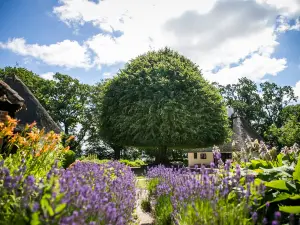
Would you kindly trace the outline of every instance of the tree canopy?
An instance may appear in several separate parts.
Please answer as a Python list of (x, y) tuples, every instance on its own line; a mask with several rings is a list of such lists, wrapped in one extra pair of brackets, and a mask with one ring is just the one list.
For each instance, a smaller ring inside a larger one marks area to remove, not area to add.
[(217, 89), (203, 78), (198, 66), (183, 56), (172, 50), (166, 48), (158, 51), (151, 51), (145, 54), (141, 55), (127, 63), (124, 69), (120, 70), (117, 76), (107, 82), (104, 86), (102, 100), (102, 108), (100, 116), (101, 126), (101, 134), (105, 139), (121, 145), (143, 147), (183, 148), (204, 147), (222, 143), (226, 141), (229, 136), (229, 131), (227, 113), (225, 106), (222, 102), (222, 98)]

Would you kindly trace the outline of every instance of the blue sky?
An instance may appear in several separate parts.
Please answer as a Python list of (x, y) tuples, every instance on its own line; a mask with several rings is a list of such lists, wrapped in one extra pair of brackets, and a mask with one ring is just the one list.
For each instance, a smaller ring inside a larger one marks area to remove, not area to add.
[(282, 85), (290, 85), (295, 87), (296, 92), (300, 95), (300, 84), (296, 85), (300, 78), (300, 2), (296, 0), (289, 0), (278, 5), (276, 0), (261, 1), (263, 0), (234, 1), (230, 0), (204, 0), (170, 1), (146, 0), (142, 2), (137, 0), (108, 0), (104, 1), (72, 0), (0, 0), (0, 67), (19, 65), (25, 67), (46, 78), (51, 78), (51, 74), (57, 72), (64, 73), (76, 78), (85, 83), (92, 84), (104, 78), (113, 76), (128, 60), (151, 49), (157, 49), (168, 46), (190, 58), (199, 65), (207, 79), (225, 84), (236, 82), (238, 78), (245, 76), (258, 82), (265, 80), (270, 80)]

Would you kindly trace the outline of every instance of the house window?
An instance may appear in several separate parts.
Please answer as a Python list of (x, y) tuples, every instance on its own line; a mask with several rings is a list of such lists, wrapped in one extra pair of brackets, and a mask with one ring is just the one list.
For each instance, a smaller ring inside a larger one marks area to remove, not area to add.
[(194, 153), (194, 159), (197, 159), (197, 153)]
[(201, 153), (200, 156), (201, 159), (206, 159), (207, 158), (206, 153)]
[(223, 162), (226, 162), (227, 159), (232, 159), (232, 153), (221, 153), (221, 158)]

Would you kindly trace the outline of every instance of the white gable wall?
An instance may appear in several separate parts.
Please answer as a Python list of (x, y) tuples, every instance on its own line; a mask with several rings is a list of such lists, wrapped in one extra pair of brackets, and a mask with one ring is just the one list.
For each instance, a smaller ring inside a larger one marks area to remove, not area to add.
[[(213, 160), (213, 153), (211, 152), (197, 152), (197, 154), (196, 152), (197, 156), (196, 160), (194, 157), (194, 153), (188, 153), (188, 165), (189, 167), (193, 167), (195, 165), (199, 165), (201, 164), (208, 165), (212, 162), (213, 162), (214, 158)], [(201, 154), (206, 154), (206, 159), (201, 159)]]

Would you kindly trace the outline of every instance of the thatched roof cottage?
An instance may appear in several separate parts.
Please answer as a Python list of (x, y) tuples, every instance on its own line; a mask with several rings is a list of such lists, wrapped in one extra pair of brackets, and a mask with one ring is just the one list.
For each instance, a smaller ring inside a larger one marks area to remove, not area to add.
[(14, 118), (16, 118), (20, 121), (17, 128), (17, 131), (21, 131), (26, 124), (30, 124), (35, 121), (39, 129), (45, 129), (45, 132), (53, 131), (56, 133), (60, 133), (61, 131), (60, 127), (56, 124), (48, 113), (45, 109), (35, 97), (25, 84), (16, 76), (9, 76), (4, 79), (4, 81), (0, 81), (0, 110), (3, 112), (7, 112), (7, 114)]
[[(228, 143), (218, 146), (221, 152), (221, 156), (223, 161), (227, 159), (231, 159), (233, 150), (238, 151), (245, 147), (246, 141), (250, 139), (253, 140), (257, 140), (261, 141), (262, 137), (253, 129), (248, 121), (244, 118), (235, 113), (228, 111), (228, 115), (231, 123), (231, 127), (233, 132), (232, 138), (232, 142)], [(188, 164), (191, 168), (196, 165), (208, 165), (214, 161), (213, 156), (213, 146), (206, 148), (192, 149), (188, 149), (184, 151), (188, 153)], [(233, 148), (233, 142), (235, 142), (234, 149)]]

